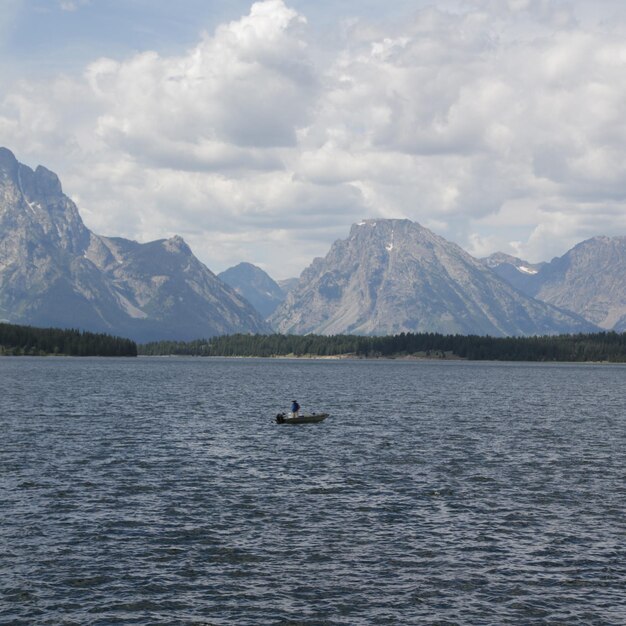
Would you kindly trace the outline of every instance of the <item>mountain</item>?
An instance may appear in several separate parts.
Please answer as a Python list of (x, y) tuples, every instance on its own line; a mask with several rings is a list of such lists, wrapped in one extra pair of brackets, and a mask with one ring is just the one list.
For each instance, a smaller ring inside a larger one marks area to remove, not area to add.
[(188, 339), (237, 332), (266, 332), (270, 329), (249, 303), (221, 281), (195, 257), (180, 236), (144, 244), (119, 238), (101, 237), (91, 232), (83, 223), (76, 206), (63, 192), (58, 176), (40, 165), (35, 171), (18, 162), (9, 150), (0, 147), (0, 318), (14, 323), (41, 326), (71, 327), (126, 336), (139, 341), (163, 339)]
[(326, 257), (317, 259), (303, 272), (297, 285), (269, 319), (280, 332), (329, 334), (348, 333), (377, 335), (404, 332), (433, 332), (503, 336), (592, 331), (595, 327), (576, 315), (535, 300), (521, 293), (455, 244), (408, 220), (367, 220), (352, 226), (348, 239), (335, 242)]
[(489, 268), (517, 289), (521, 290), (528, 295), (532, 295), (532, 285), (536, 276), (546, 263), (532, 264), (526, 261), (504, 253), (498, 252), (480, 260), (484, 265)]
[(290, 291), (298, 284), (299, 278), (290, 278), (278, 280), (277, 283), (283, 292), (285, 296)]
[(535, 267), (537, 271), (532, 275), (510, 279), (510, 272), (505, 263), (498, 263), (498, 259), (491, 262), (494, 270), (511, 282), (514, 286), (529, 295), (550, 304), (570, 310), (602, 328), (626, 332), (626, 237), (612, 237), (600, 236), (581, 242), (561, 257)]
[(258, 267), (249, 263), (243, 262), (218, 274), (218, 278), (231, 287), (253, 305), (263, 318), (269, 317), (286, 296), (281, 288), (268, 274)]

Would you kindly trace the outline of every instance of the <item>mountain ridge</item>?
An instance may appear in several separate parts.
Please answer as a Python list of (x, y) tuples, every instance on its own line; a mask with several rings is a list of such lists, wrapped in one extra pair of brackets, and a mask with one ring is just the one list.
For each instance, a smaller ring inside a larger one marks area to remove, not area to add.
[(606, 330), (626, 331), (626, 236), (611, 236), (599, 235), (580, 242), (561, 256), (553, 258), (550, 262), (536, 265), (537, 272), (532, 275), (523, 276), (515, 275), (505, 262), (499, 263), (491, 257), (494, 271), (508, 280), (518, 289), (530, 296), (553, 305), (571, 310), (591, 322)]
[(519, 335), (587, 331), (596, 328), (578, 316), (535, 300), (520, 293), (460, 247), (410, 220), (375, 220), (365, 220), (352, 226), (348, 238), (334, 243), (325, 258), (316, 258), (302, 274), (299, 282), (270, 319), (280, 332), (332, 334), (345, 333), (370, 334), (394, 334), (400, 332), (434, 332), (468, 334)]
[(390, 334), (403, 331), (506, 335), (589, 332), (600, 328), (626, 330), (626, 237), (599, 236), (585, 241), (550, 262), (534, 264), (499, 252), (479, 261), (455, 244), (410, 220), (371, 219), (352, 225), (347, 239), (336, 240), (325, 257), (315, 258), (296, 281), (283, 281), (284, 287), (251, 263), (241, 263), (216, 276), (194, 256), (186, 242), (178, 236), (145, 243), (94, 234), (83, 223), (76, 205), (64, 194), (59, 176), (41, 165), (33, 169), (20, 163), (9, 149), (0, 148), (0, 319), (22, 324), (68, 326), (99, 332), (123, 334), (136, 340), (193, 339), (237, 332), (268, 332)]
[(249, 262), (242, 262), (218, 274), (218, 278), (229, 285), (255, 307), (264, 319), (268, 318), (285, 298), (285, 294), (282, 288), (265, 271)]
[(178, 236), (143, 244), (118, 237), (102, 237), (90, 231), (83, 223), (76, 205), (63, 193), (60, 181), (54, 173), (40, 165), (34, 170), (20, 163), (7, 148), (0, 150), (0, 318), (14, 323), (41, 326), (75, 327), (90, 331), (122, 334), (139, 341), (167, 338), (189, 339), (233, 332), (269, 332), (270, 328), (249, 303), (221, 281), (193, 255), (188, 245)]

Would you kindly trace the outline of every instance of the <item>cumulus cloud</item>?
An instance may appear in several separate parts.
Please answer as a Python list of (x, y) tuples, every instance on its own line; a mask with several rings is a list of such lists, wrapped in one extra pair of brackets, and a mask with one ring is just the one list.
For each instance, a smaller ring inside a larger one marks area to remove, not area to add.
[(242, 259), (259, 262), (278, 277), (295, 274), (361, 217), (408, 217), (429, 226), (481, 256), (500, 249), (538, 261), (560, 253), (583, 238), (602, 233), (626, 232), (626, 123), (624, 119), (626, 54), (625, 23), (585, 20), (579, 3), (549, 0), (461, 1), (457, 11), (426, 7), (393, 27), (355, 21), (342, 25), (341, 46), (322, 50), (309, 23), (283, 0), (266, 0), (252, 4), (248, 14), (205, 34), (187, 52), (170, 56), (147, 50), (124, 59), (101, 58), (89, 63), (81, 76), (52, 77), (47, 83), (20, 81), (0, 97), (0, 138), (24, 160), (58, 170), (67, 191), (76, 197), (88, 225), (98, 232), (146, 240), (179, 233), (189, 240), (197, 254), (217, 271)]
[[(178, 168), (177, 153), (181, 147), (189, 148), (198, 163), (213, 167), (223, 160), (228, 164), (233, 157), (231, 148), (250, 149), (294, 146), (296, 140), (295, 129), (308, 121), (311, 101), (316, 97), (316, 76), (308, 61), (305, 42), (300, 33), (305, 19), (278, 0), (267, 0), (253, 5), (249, 15), (238, 21), (221, 26), (213, 36), (205, 35), (200, 43), (181, 57), (163, 58), (155, 52), (146, 52), (120, 63), (107, 59), (101, 59), (87, 67), (86, 80), (107, 110), (97, 119), (96, 133), (108, 143), (142, 158), (149, 157), (153, 146), (158, 160), (162, 160), (165, 146), (174, 149), (172, 166)], [(264, 168), (264, 159), (257, 155), (250, 158), (249, 166), (257, 162)]]
[[(392, 196), (396, 212), (426, 221), (435, 217), (449, 235), (476, 252), (487, 250), (474, 244), (479, 240), (512, 251), (511, 235), (524, 234), (528, 244), (516, 247), (534, 256), (571, 243), (573, 233), (582, 238), (610, 228), (615, 217), (610, 207), (626, 200), (622, 106), (626, 91), (619, 85), (625, 66), (622, 32), (576, 27), (572, 6), (559, 6), (551, 2), (477, 3), (466, 13), (450, 14), (432, 9), (423, 11), (393, 35), (364, 42), (341, 56), (328, 73), (336, 79), (324, 108), (321, 134), (308, 136), (318, 147), (309, 146), (301, 162), (311, 175), (334, 181), (360, 179), (380, 206)], [(512, 223), (509, 230), (489, 226), (500, 213), (509, 214), (512, 206), (528, 212), (525, 225)], [(555, 196), (562, 210), (556, 219), (542, 208)], [(522, 11), (535, 26), (521, 29), (517, 15)], [(392, 161), (398, 180), (381, 164)], [(325, 155), (330, 153), (341, 166), (333, 169)], [(385, 187), (392, 181), (393, 192)]]

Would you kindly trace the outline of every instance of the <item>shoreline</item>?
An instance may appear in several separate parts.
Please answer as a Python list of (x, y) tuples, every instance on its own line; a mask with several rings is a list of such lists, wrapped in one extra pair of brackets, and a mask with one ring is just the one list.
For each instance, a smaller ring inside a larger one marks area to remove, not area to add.
[(456, 362), (479, 363), (550, 364), (589, 365), (626, 365), (626, 362), (606, 361), (523, 360), (469, 359), (457, 356), (440, 357), (407, 355), (397, 356), (378, 356), (374, 357), (368, 356), (344, 355), (282, 355), (260, 356), (222, 356), (212, 355), (208, 356), (198, 355), (179, 355), (175, 354), (163, 355), (139, 355), (135, 358), (182, 358), (205, 359), (226, 359), (233, 360), (252, 359), (275, 360), (300, 360), (323, 361), (393, 361), (416, 362)]
[(469, 361), (469, 359), (450, 354), (445, 356), (397, 355), (399, 356), (359, 356), (352, 353), (350, 354), (328, 355), (316, 355), (312, 354), (298, 355), (293, 354), (281, 355), (271, 355), (267, 356), (259, 355), (210, 355), (176, 354), (150, 355), (138, 354), (136, 358), (181, 358), (234, 359), (251, 359), (286, 360), (327, 360), (331, 361), (350, 360), (393, 360), (416, 361)]

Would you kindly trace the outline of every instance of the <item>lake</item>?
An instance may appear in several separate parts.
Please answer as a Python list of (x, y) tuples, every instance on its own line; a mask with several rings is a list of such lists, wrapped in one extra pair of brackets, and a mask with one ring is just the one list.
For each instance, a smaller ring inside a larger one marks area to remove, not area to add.
[[(0, 624), (211, 624), (356, 625), (365, 624), (626, 624), (626, 366), (412, 361), (212, 359), (188, 358), (80, 359), (0, 357)], [(305, 410), (331, 412), (325, 423), (299, 426), (275, 424), (273, 420), (295, 397)]]

